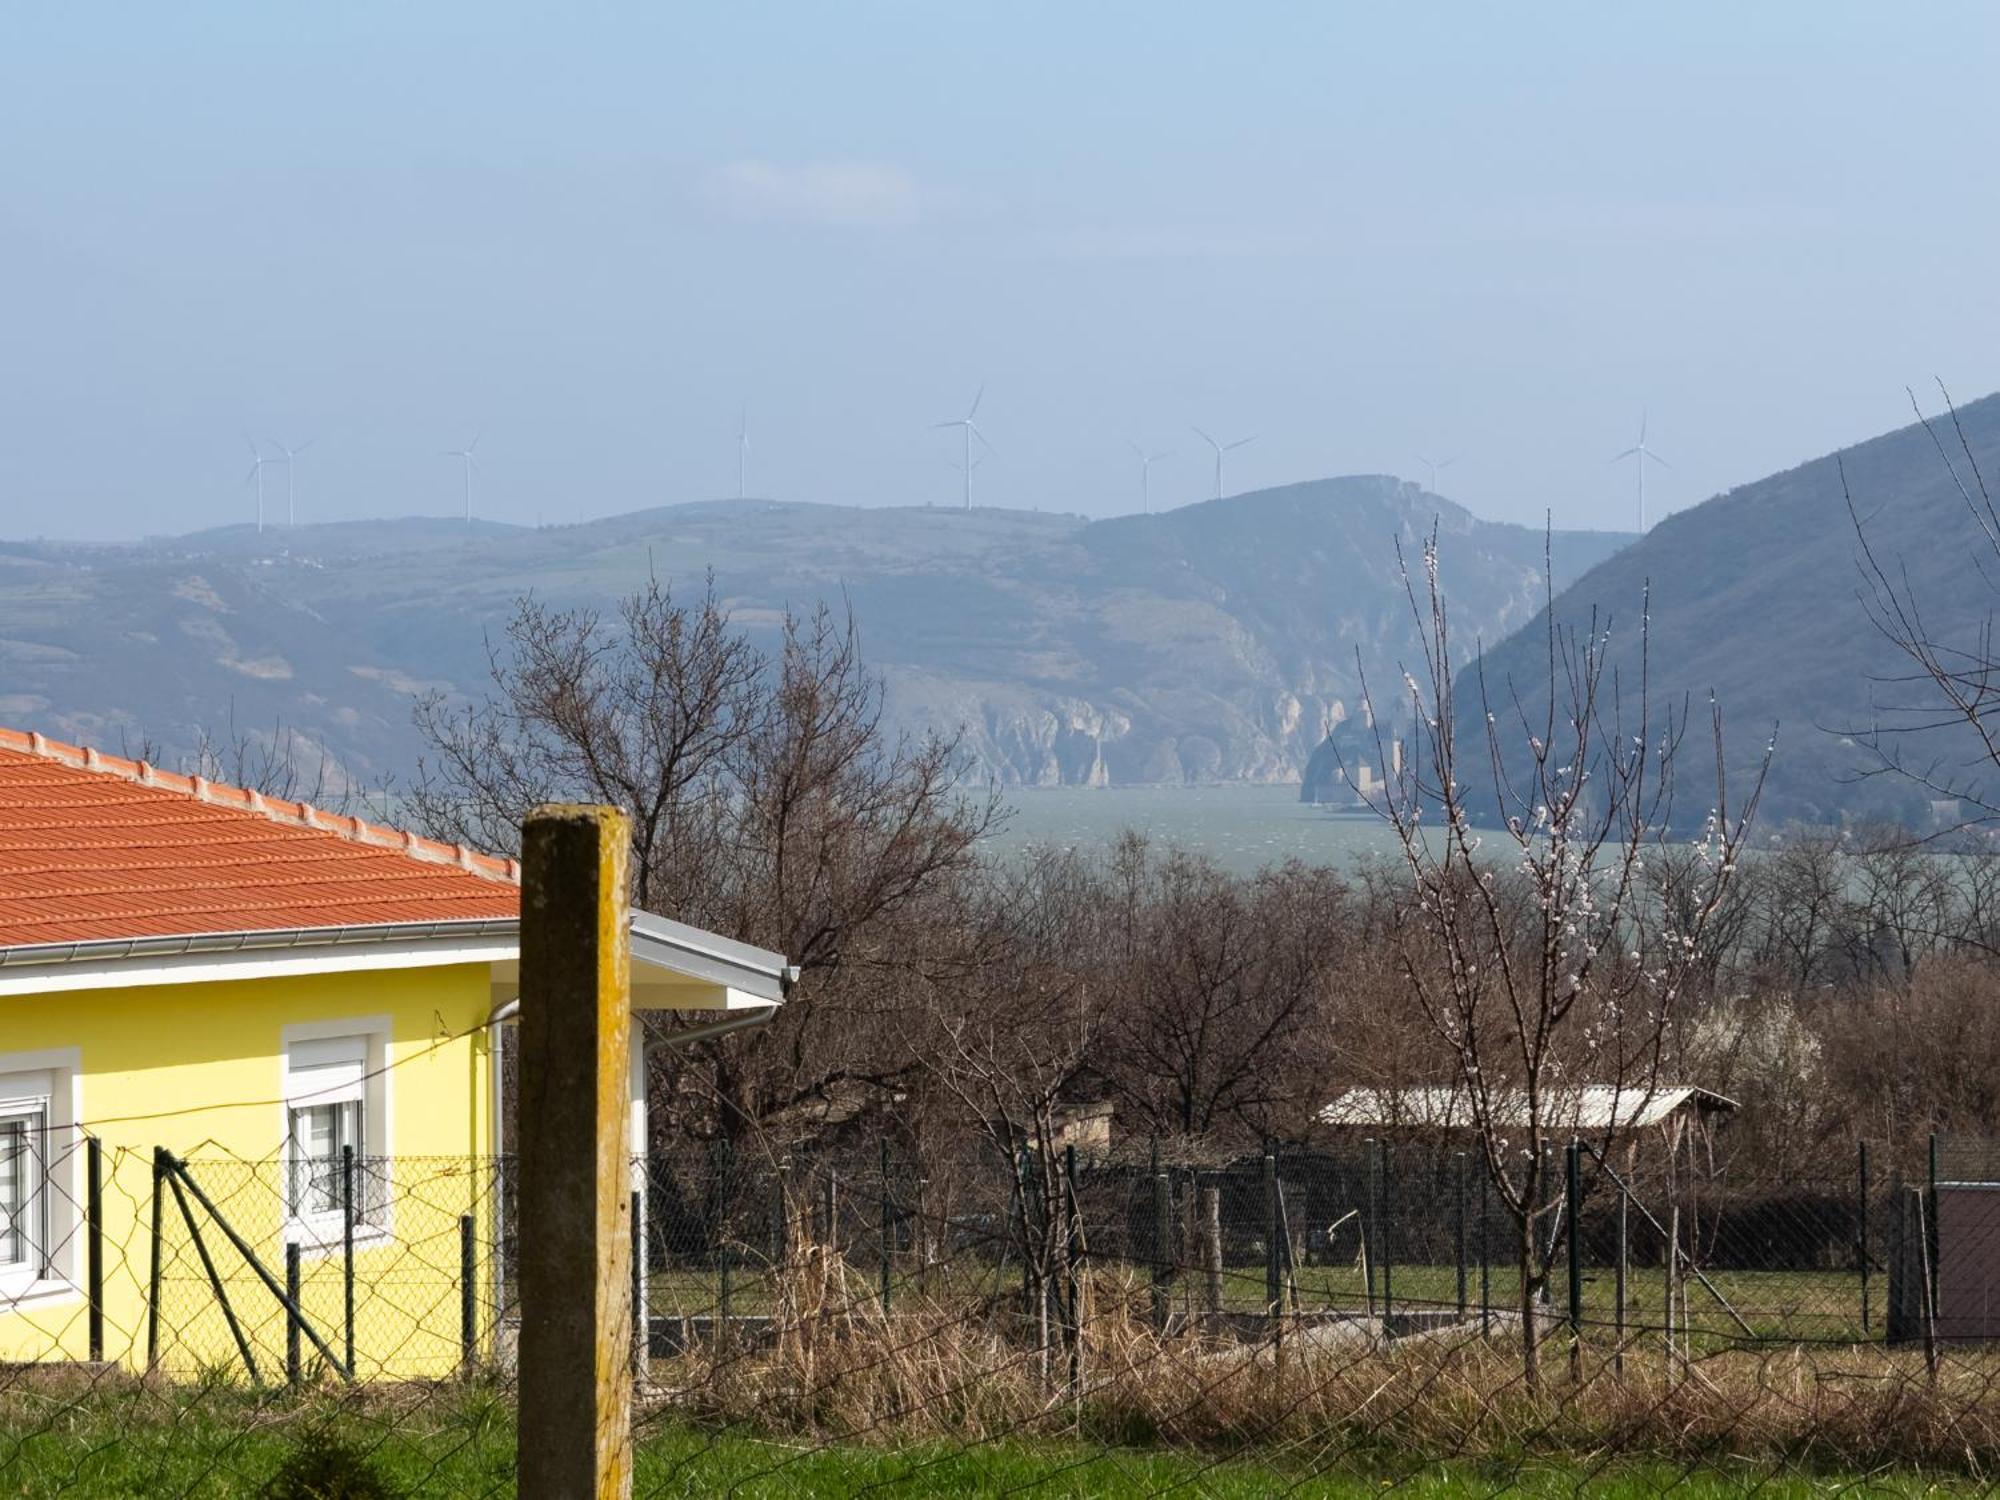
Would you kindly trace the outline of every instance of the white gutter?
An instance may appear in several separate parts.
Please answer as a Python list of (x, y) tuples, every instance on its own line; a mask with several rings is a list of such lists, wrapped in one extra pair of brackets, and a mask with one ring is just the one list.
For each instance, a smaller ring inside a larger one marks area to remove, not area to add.
[[(411, 923), (358, 924), (73, 941), (0, 947), (0, 995), (164, 982), (289, 975), (321, 968), (362, 969), (472, 961), (504, 962), (518, 957), (519, 919), (508, 917)], [(633, 958), (643, 965), (713, 985), (758, 1007), (781, 1003), (799, 973), (783, 956), (645, 913), (635, 913), (629, 926)]]
[(435, 922), (304, 927), (116, 939), (81, 940), (0, 948), (0, 968), (296, 949), (310, 947), (518, 937), (518, 921), (512, 917)]

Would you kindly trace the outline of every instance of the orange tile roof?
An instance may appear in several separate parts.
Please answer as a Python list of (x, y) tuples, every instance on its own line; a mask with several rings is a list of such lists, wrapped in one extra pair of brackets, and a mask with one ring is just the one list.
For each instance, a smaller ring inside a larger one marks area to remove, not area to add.
[(347, 817), (16, 731), (0, 729), (0, 949), (42, 944), (286, 930), (519, 918), (518, 869), (514, 863)]

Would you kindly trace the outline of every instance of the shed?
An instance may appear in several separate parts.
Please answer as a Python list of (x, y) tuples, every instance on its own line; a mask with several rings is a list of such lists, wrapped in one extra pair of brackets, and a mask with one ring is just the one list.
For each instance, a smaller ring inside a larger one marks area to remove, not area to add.
[[(1559, 1131), (1616, 1134), (1692, 1123), (1705, 1128), (1712, 1119), (1738, 1108), (1734, 1100), (1693, 1084), (1663, 1084), (1648, 1088), (1630, 1085), (1591, 1084), (1555, 1091), (1546, 1104), (1545, 1119)], [(1472, 1103), (1465, 1089), (1442, 1086), (1418, 1086), (1395, 1089), (1355, 1088), (1339, 1096), (1319, 1111), (1319, 1123), (1341, 1129), (1400, 1129), (1461, 1130), (1473, 1128)], [(1493, 1113), (1502, 1128), (1523, 1128), (1529, 1120), (1526, 1094), (1511, 1092), (1497, 1097)]]

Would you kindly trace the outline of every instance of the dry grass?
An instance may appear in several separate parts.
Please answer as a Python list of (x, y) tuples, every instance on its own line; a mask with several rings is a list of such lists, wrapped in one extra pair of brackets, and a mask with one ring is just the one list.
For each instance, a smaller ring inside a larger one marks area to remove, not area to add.
[(1099, 1276), (1085, 1299), (1081, 1381), (1072, 1387), (1067, 1351), (1039, 1352), (1015, 1296), (929, 1300), (899, 1293), (894, 1316), (884, 1318), (870, 1288), (852, 1281), (837, 1260), (803, 1250), (787, 1270), (772, 1338), (759, 1347), (707, 1346), (653, 1366), (652, 1408), (705, 1421), (840, 1442), (985, 1441), (1020, 1436), (1204, 1451), (1286, 1453), (1312, 1466), (1396, 1454), (1410, 1461), (1516, 1462), (1557, 1457), (1586, 1466), (1640, 1458), (1703, 1465), (1734, 1458), (1864, 1475), (1895, 1465), (1980, 1477), (2000, 1474), (2000, 1352), (1952, 1350), (1933, 1380), (1920, 1352), (1869, 1344), (1725, 1350), (1668, 1365), (1662, 1345), (1647, 1336), (1627, 1348), (1622, 1374), (1612, 1368), (1610, 1343), (1586, 1342), (1579, 1376), (1571, 1376), (1567, 1332), (1549, 1335), (1540, 1390), (1529, 1389), (1511, 1338), (1446, 1330), (1384, 1346), (1359, 1324), (1335, 1331), (1296, 1328), (1277, 1345), (1153, 1331), (1144, 1317), (1145, 1289), (1127, 1277)]

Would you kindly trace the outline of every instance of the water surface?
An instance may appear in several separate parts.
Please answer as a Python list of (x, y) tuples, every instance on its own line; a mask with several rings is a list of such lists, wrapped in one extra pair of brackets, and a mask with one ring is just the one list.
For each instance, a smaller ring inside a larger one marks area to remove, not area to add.
[(989, 849), (1002, 855), (1036, 844), (1101, 852), (1126, 828), (1144, 833), (1160, 845), (1176, 845), (1204, 853), (1238, 874), (1295, 858), (1309, 863), (1347, 867), (1367, 857), (1393, 853), (1394, 839), (1384, 822), (1367, 814), (1337, 814), (1299, 802), (1297, 785), (1224, 784), (1205, 786), (1073, 787), (1011, 790), (1005, 795), (1009, 814), (1005, 827), (987, 840)]

